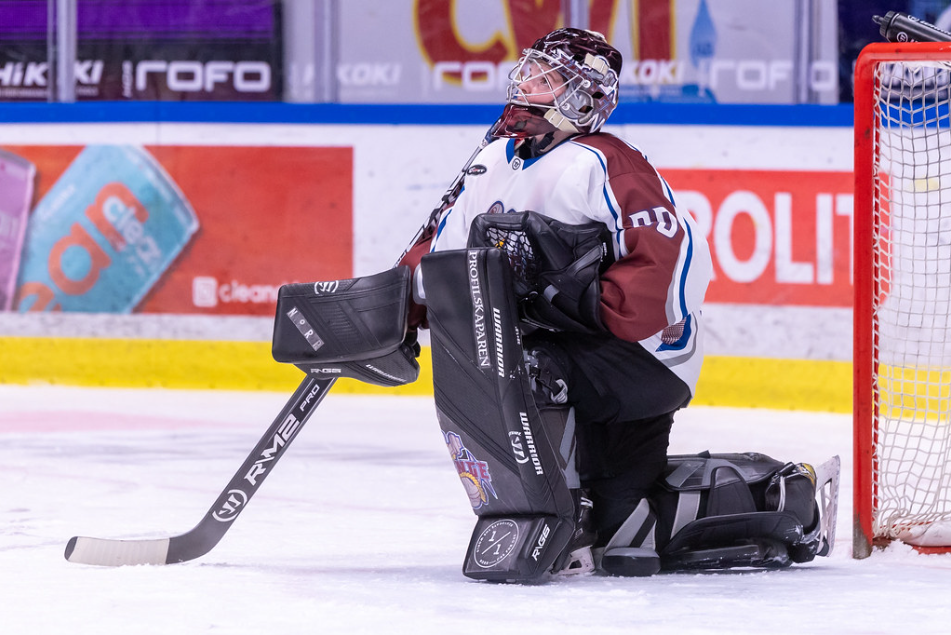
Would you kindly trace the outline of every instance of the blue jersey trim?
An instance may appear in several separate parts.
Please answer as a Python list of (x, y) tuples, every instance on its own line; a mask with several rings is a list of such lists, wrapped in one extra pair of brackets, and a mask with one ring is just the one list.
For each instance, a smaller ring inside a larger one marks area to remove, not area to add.
[(678, 291), (681, 313), (685, 316), (684, 331), (681, 337), (674, 344), (662, 344), (656, 351), (677, 350), (683, 350), (686, 346), (690, 338), (692, 331), (692, 316), (687, 313), (686, 294), (685, 290), (687, 277), (692, 259), (693, 244), (692, 235), (688, 224), (684, 224), (685, 231), (689, 242), (682, 272)]
[[(507, 161), (510, 165), (515, 157), (515, 147), (516, 139), (510, 138), (506, 143), (505, 150), (506, 148), (506, 155)], [(520, 159), (522, 162), (518, 169), (524, 170), (532, 165), (542, 158), (545, 155), (541, 155), (527, 159)]]
[(534, 164), (541, 159), (544, 155), (538, 155), (538, 156), (523, 160), (521, 168), (523, 170), (529, 167)]
[(688, 241), (689, 241), (681, 276), (679, 292), (679, 296), (681, 307), (681, 311), (684, 316), (688, 315), (688, 310), (686, 300), (686, 292), (685, 290), (687, 277), (692, 263), (693, 242), (692, 233), (687, 222), (684, 226)]
[[(436, 231), (431, 243), (430, 251), (432, 252), (449, 216), (453, 210), (453, 207), (449, 207), (437, 225)], [(459, 192), (456, 196), (456, 201), (465, 190), (464, 183), (460, 188)]]
[(445, 226), (447, 220), (452, 211), (451, 207), (445, 214), (440, 221), (437, 226), (437, 228), (431, 244), (430, 251), (433, 251), (438, 240)]
[(662, 176), (658, 175), (661, 181), (666, 193), (668, 199), (672, 205), (676, 206), (675, 198), (672, 190), (666, 180)]
[(617, 229), (614, 233), (620, 251), (620, 238), (623, 228), (620, 223), (620, 217), (618, 212), (611, 203), (607, 188), (607, 169), (600, 153), (592, 148), (587, 146), (582, 143), (576, 143), (574, 144), (594, 154), (602, 168), (605, 176), (605, 184), (603, 187), (603, 195), (607, 205), (613, 216)]
[(683, 333), (677, 341), (670, 345), (663, 343), (657, 348), (657, 352), (674, 350), (675, 351), (684, 350), (692, 335), (692, 315), (688, 315), (685, 320)]

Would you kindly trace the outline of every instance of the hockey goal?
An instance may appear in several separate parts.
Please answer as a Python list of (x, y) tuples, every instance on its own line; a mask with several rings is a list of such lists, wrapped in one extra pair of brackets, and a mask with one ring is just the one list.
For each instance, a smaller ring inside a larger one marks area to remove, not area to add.
[(854, 314), (854, 558), (868, 557), (873, 546), (899, 539), (923, 551), (951, 551), (951, 44), (943, 43), (870, 44), (860, 55), (855, 71)]

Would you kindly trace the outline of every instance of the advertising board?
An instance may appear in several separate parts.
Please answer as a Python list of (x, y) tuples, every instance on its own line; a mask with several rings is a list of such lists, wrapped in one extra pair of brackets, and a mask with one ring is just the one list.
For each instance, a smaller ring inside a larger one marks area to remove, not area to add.
[(134, 146), (97, 144), (84, 146), (5, 146), (0, 150), (35, 168), (35, 195), (20, 252), (4, 249), (0, 270), (20, 270), (12, 309), (18, 311), (79, 311), (83, 312), (272, 315), (279, 285), (291, 282), (345, 278), (352, 275), (353, 152), (351, 147)]
[[(82, 0), (76, 3), (76, 57), (74, 67), (76, 100), (274, 101), (282, 98), (283, 53), (280, 1), (234, 0), (226, 3), (206, 1), (179, 3), (162, 0), (127, 0), (121, 3), (104, 0)], [(52, 78), (48, 37), (55, 32), (56, 20), (51, 23), (49, 9), (56, 4), (43, 0), (11, 0), (0, 5), (0, 101), (46, 101), (50, 97)]]

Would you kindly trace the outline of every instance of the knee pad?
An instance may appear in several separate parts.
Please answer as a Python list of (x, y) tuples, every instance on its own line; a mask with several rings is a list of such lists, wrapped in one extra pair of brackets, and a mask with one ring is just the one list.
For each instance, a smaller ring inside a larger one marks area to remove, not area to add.
[[(728, 568), (737, 566), (776, 567), (812, 560), (821, 550), (816, 471), (806, 464), (782, 463), (759, 453), (671, 457), (661, 488), (674, 496), (659, 495), (658, 500), (677, 501), (673, 507), (659, 507), (667, 540), (661, 551), (664, 568), (675, 569)], [(836, 461), (834, 481), (837, 490), (838, 469)]]
[[(668, 465), (649, 501), (645, 500), (610, 540), (603, 553), (608, 554), (611, 548), (653, 549), (657, 552), (661, 569), (670, 571), (748, 567), (774, 568), (811, 560), (817, 555), (829, 555), (834, 538), (834, 523), (838, 484), (838, 457), (820, 466), (819, 473), (807, 464), (782, 463), (764, 455), (755, 453), (669, 456)], [(824, 508), (817, 504), (817, 491), (827, 487), (829, 503)]]

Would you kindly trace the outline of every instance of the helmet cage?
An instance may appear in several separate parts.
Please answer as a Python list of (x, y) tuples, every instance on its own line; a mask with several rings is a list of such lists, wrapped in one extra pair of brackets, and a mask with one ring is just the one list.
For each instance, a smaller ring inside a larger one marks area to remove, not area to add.
[[(522, 57), (510, 73), (506, 99), (509, 104), (530, 108), (542, 114), (543, 118), (558, 129), (573, 132), (595, 132), (602, 126), (617, 104), (618, 77), (605, 58), (587, 53), (583, 62), (579, 62), (565, 50), (557, 48), (548, 52), (535, 49), (525, 49)], [(525, 93), (522, 88), (525, 81), (543, 78), (547, 90), (537, 90), (539, 82), (532, 82), (533, 91)], [(545, 98), (550, 96), (550, 103), (539, 103)]]

